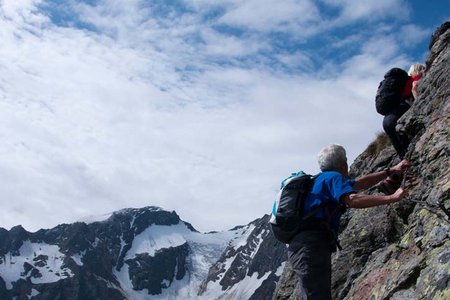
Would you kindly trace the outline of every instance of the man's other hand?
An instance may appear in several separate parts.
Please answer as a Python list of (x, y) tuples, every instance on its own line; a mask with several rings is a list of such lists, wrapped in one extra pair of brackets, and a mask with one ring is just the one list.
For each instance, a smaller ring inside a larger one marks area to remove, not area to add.
[(405, 159), (399, 163), (393, 167), (392, 167), (391, 171), (395, 173), (395, 174), (402, 175), (405, 171), (410, 165), (408, 161)]
[(400, 187), (400, 188), (396, 190), (394, 194), (391, 195), (392, 199), (395, 202), (397, 202), (404, 198), (408, 195), (408, 190), (404, 188)]

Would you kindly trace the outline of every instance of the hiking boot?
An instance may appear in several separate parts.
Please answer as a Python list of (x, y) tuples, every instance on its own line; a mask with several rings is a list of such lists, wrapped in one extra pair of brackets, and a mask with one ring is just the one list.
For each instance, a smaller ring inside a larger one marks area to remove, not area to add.
[(393, 174), (381, 182), (376, 186), (379, 192), (380, 192), (386, 195), (390, 195), (394, 193), (401, 185), (402, 179), (399, 175)]

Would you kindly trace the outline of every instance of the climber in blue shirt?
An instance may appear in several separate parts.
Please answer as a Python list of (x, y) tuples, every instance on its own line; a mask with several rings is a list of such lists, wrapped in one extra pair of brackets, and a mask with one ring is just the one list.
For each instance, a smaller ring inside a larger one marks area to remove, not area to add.
[(408, 166), (408, 161), (403, 160), (395, 166), (382, 171), (373, 173), (354, 179), (349, 178), (347, 161), (345, 149), (339, 145), (329, 145), (322, 149), (317, 157), (322, 173), (315, 178), (313, 186), (310, 192), (306, 197), (304, 203), (304, 216), (309, 216), (307, 220), (313, 220), (314, 225), (297, 233), (289, 244), (288, 249), (288, 258), (299, 280), (300, 299), (325, 300), (331, 300), (331, 254), (336, 248), (339, 223), (340, 216), (346, 208), (364, 208), (393, 203), (399, 201), (406, 196), (407, 191), (400, 186), (392, 195), (369, 195), (356, 192), (372, 187), (392, 174), (402, 175)]
[[(321, 205), (327, 206), (319, 210), (314, 215), (315, 219), (320, 219), (329, 222), (330, 228), (335, 233), (337, 233), (339, 223), (339, 219), (337, 215), (343, 208), (343, 204), (339, 200), (342, 196), (356, 192), (353, 186), (355, 182), (355, 179), (346, 178), (341, 173), (334, 171), (324, 171), (315, 179), (314, 184), (311, 190), (305, 200), (304, 215), (310, 214), (314, 212), (315, 208)], [(333, 212), (336, 217), (332, 216)]]

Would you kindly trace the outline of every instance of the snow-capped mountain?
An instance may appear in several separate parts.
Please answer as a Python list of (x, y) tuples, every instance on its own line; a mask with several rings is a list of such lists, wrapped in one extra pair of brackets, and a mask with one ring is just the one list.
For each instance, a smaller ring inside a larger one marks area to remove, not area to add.
[[(236, 232), (237, 236), (229, 242), (227, 247), (218, 260), (210, 269), (208, 276), (201, 286), (200, 295), (205, 296), (210, 300), (220, 293), (216, 291), (223, 290), (221, 298), (226, 299), (272, 299), (272, 295), (279, 277), (283, 271), (284, 263), (287, 259), (286, 254), (286, 248), (273, 237), (268, 226), (269, 216), (267, 215), (262, 218), (254, 221), (246, 226), (233, 228)], [(237, 234), (241, 230), (244, 234)]]
[(8, 231), (0, 227), (0, 299), (107, 299), (267, 299), (271, 298), (286, 258), (286, 248), (274, 239), (268, 227), (268, 216), (224, 232), (199, 233), (190, 224), (181, 220), (175, 212), (168, 212), (156, 207), (146, 207), (139, 209), (125, 209), (99, 219), (88, 218), (83, 222), (60, 225), (52, 229), (29, 233), (19, 225)]

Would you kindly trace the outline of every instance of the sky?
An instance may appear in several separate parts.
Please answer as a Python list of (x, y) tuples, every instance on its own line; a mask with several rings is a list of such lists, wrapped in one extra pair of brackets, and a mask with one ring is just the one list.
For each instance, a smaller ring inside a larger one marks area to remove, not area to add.
[(382, 130), (382, 117), (375, 112), (374, 103), (376, 89), (385, 72), (395, 66), (408, 69), (410, 64), (425, 61), (431, 34), (442, 22), (450, 20), (450, 0), (421, 1), (385, 0), (370, 1), (350, 0), (145, 0), (53, 0), (0, 0), (0, 227), (8, 229), (18, 224), (31, 231), (77, 221), (129, 207), (158, 206), (176, 213), (200, 231), (222, 230), (247, 223), (270, 212), (281, 180), (297, 170), (318, 173), (316, 157), (322, 146), (336, 142), (346, 148), (350, 164)]

